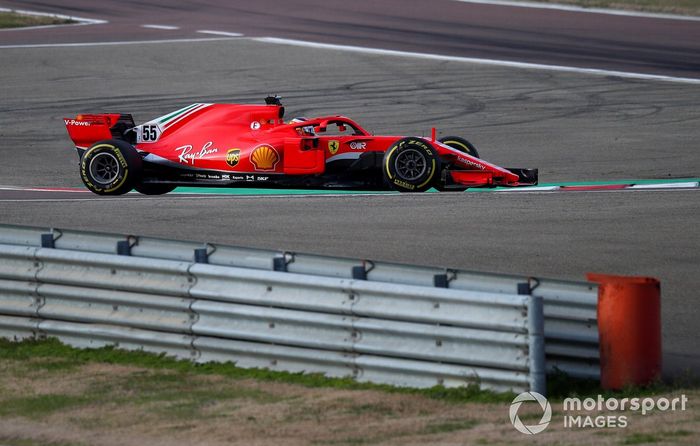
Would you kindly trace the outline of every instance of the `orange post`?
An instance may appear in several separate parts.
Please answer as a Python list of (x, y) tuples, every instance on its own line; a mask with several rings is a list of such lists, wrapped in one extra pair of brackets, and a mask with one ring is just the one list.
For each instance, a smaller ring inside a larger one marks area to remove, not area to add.
[(601, 384), (604, 389), (620, 389), (626, 386), (642, 386), (650, 383), (659, 378), (662, 364), (660, 283), (657, 279), (648, 277), (630, 277), (588, 273), (587, 280), (599, 283), (598, 319), (600, 342)]

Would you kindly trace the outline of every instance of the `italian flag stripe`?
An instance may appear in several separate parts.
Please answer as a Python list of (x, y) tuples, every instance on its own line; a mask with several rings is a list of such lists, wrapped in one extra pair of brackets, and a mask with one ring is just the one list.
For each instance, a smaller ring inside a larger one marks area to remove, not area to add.
[(203, 109), (207, 107), (212, 104), (198, 103), (200, 104), (195, 104), (196, 106), (178, 115), (171, 119), (165, 124), (163, 126), (163, 130), (167, 129), (173, 125), (190, 116), (198, 111)]
[(186, 112), (193, 108), (198, 106), (202, 104), (199, 103), (194, 103), (196, 104), (191, 104), (191, 105), (178, 110), (168, 115), (166, 115), (156, 119), (156, 121), (160, 124), (164, 124), (168, 121), (175, 118), (181, 114)]

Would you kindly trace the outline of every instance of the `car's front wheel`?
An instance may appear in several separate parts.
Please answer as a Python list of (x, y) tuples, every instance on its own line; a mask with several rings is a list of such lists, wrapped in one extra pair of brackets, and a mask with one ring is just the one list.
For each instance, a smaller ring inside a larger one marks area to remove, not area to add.
[(393, 189), (403, 192), (421, 192), (430, 189), (439, 175), (440, 169), (440, 159), (437, 152), (430, 144), (419, 138), (409, 137), (397, 141), (385, 152), (383, 163), (383, 175), (385, 180)]
[(115, 140), (104, 140), (94, 144), (82, 155), (80, 163), (80, 175), (83, 182), (90, 191), (100, 195), (119, 195), (129, 192), (140, 179), (142, 168), (142, 160), (135, 148), (125, 141)]

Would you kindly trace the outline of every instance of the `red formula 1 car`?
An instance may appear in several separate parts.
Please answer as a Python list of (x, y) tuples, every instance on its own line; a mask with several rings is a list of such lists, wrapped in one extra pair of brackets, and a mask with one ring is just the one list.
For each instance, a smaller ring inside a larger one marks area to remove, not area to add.
[(339, 115), (313, 118), (296, 118), (287, 123), (283, 121), (284, 109), (278, 97), (267, 97), (265, 105), (217, 104), (197, 103), (136, 126), (130, 114), (87, 114), (63, 120), (80, 156), (80, 175), (87, 188), (96, 194), (107, 195), (123, 194), (133, 189), (145, 194), (164, 194), (181, 185), (192, 186), (315, 188), (349, 188), (371, 190), (393, 189), (404, 192), (421, 192), (434, 187), (440, 190), (464, 190), (469, 187), (518, 186), (537, 184), (537, 169), (505, 169), (483, 161), (471, 143), (457, 136), (439, 139), (413, 136), (374, 136), (350, 119)]

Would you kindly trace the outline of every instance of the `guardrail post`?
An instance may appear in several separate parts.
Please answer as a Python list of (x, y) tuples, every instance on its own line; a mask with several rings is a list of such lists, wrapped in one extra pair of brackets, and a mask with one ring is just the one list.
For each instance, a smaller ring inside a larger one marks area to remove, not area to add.
[(544, 305), (542, 296), (535, 296), (531, 295), (531, 289), (529, 283), (518, 283), (518, 294), (522, 295), (526, 294), (530, 295), (528, 303), (528, 333), (530, 372), (530, 390), (534, 391), (546, 396), (546, 374), (545, 351), (544, 328)]
[(356, 280), (367, 280), (367, 272), (364, 266), (353, 266), (352, 269), (352, 278)]
[(440, 288), (448, 288), (449, 286), (449, 281), (447, 275), (448, 274), (435, 274), (433, 278), (433, 282), (435, 287)]
[(195, 249), (194, 250), (194, 262), (197, 263), (208, 263), (208, 255), (207, 248), (197, 248)]
[(117, 247), (116, 245), (117, 253), (118, 255), (127, 256), (131, 256), (131, 246), (128, 240), (124, 240), (120, 241), (117, 241)]
[(287, 262), (286, 258), (284, 256), (282, 257), (277, 257), (273, 258), (273, 270), (276, 271), (282, 272), (286, 272), (288, 271)]
[(517, 294), (522, 295), (531, 295), (531, 288), (529, 282), (525, 282), (521, 283), (517, 283)]
[(44, 233), (46, 234), (41, 234), (41, 247), (44, 248), (55, 248), (55, 242), (54, 237), (52, 233)]

